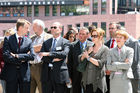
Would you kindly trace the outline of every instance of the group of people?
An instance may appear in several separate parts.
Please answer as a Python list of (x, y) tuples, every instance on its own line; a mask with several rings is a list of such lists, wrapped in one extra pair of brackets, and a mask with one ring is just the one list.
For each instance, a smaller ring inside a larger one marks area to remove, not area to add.
[(30, 22), (24, 19), (18, 19), (16, 25), (16, 32), (5, 36), (4, 40), (0, 45), (1, 72), (0, 77), (2, 84), (4, 92), (9, 93), (35, 93), (37, 87), (40, 93), (140, 93), (140, 53), (140, 43), (136, 40), (125, 31), (125, 29), (116, 23), (110, 23), (109, 28), (110, 36), (110, 40), (104, 43), (104, 39), (105, 31), (100, 28), (96, 28), (95, 26), (85, 27), (80, 27), (79, 31), (75, 28), (69, 29), (65, 36), (61, 36), (62, 28), (62, 24), (58, 22), (54, 22), (50, 28), (51, 34), (49, 34), (44, 31), (45, 25), (43, 21), (39, 19), (35, 19), (32, 24), (33, 30), (35, 34), (29, 38), (25, 36), (29, 31), (31, 24)]

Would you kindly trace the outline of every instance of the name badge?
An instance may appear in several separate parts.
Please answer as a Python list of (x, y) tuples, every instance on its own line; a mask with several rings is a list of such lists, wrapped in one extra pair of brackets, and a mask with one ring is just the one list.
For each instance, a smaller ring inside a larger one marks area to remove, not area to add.
[(57, 52), (58, 50), (62, 50), (62, 47), (56, 47)]

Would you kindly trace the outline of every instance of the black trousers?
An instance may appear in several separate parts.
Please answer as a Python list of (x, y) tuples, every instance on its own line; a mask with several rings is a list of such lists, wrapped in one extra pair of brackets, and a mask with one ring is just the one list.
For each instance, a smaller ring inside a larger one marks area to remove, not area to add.
[(66, 92), (66, 88), (67, 88), (65, 83), (56, 83), (54, 79), (55, 78), (53, 74), (54, 74), (52, 70), (51, 72), (50, 70), (49, 79), (46, 83), (42, 82), (42, 93), (65, 93)]
[(110, 75), (106, 75), (106, 79), (107, 87), (107, 92), (105, 93), (110, 93), (110, 78), (109, 80)]
[[(27, 82), (28, 81), (23, 81), (19, 70), (17, 70), (17, 79), (16, 77), (14, 81), (6, 81), (6, 93), (18, 93), (18, 89), (20, 93), (30, 93), (30, 82), (29, 81)], [(10, 77), (9, 76), (9, 78), (10, 78)]]
[(91, 84), (87, 85), (86, 86), (85, 93), (103, 93), (98, 87), (96, 91), (97, 92), (93, 92), (93, 85)]

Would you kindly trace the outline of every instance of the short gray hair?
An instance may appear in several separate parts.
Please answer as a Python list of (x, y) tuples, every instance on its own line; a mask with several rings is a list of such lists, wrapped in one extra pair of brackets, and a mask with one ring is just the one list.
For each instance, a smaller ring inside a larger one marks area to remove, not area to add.
[(79, 31), (83, 30), (86, 31), (87, 34), (89, 34), (89, 32), (88, 28), (84, 27), (80, 27), (80, 30)]
[(45, 23), (41, 20), (39, 19), (35, 19), (33, 22), (33, 24), (37, 24), (37, 25), (42, 27), (44, 31), (45, 27)]

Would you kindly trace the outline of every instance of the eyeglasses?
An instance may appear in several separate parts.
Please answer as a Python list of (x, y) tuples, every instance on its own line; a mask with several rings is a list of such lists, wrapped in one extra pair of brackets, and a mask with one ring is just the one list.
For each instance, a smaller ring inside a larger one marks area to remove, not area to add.
[(52, 26), (51, 29), (57, 29), (57, 27), (56, 26)]
[(97, 38), (99, 36), (97, 35), (91, 35), (92, 38)]

